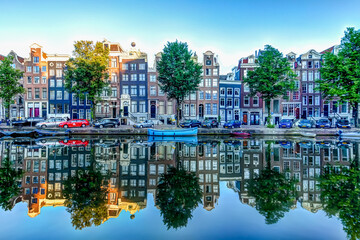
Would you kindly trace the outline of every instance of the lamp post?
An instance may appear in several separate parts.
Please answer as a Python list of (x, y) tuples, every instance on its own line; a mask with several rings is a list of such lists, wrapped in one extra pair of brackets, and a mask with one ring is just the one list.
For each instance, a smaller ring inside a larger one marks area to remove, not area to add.
[(56, 107), (54, 106), (53, 108), (55, 116), (56, 119)]

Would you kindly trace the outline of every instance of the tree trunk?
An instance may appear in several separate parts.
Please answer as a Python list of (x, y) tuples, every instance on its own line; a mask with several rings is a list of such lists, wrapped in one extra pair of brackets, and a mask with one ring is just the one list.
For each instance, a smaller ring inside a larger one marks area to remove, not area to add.
[(271, 109), (271, 105), (270, 107), (271, 100), (265, 100), (265, 102), (268, 113), (267, 121), (267, 125), (270, 125), (271, 123), (271, 111), (270, 113)]
[(94, 121), (96, 118), (96, 111), (95, 113), (96, 108), (96, 104), (94, 100), (92, 100), (91, 103), (92, 103), (91, 108), (91, 115), (92, 119), (90, 120)]
[(359, 104), (360, 103), (356, 102), (353, 108), (353, 112), (354, 120), (355, 128), (359, 127), (358, 126), (358, 108)]
[(180, 110), (180, 103), (179, 99), (176, 99), (176, 105), (177, 103), (176, 110), (176, 126), (179, 127)]
[(10, 103), (6, 103), (7, 107), (7, 119), (11, 120), (10, 119)]

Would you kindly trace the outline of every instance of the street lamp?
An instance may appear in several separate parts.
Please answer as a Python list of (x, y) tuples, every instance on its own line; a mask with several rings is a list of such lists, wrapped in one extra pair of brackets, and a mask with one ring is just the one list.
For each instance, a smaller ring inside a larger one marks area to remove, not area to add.
[(56, 107), (54, 106), (53, 108), (55, 116), (56, 119)]

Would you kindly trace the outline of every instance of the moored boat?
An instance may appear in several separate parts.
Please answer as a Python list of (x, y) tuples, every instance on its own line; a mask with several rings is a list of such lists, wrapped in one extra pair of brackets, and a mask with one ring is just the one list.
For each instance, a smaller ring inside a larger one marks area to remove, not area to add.
[(360, 139), (360, 133), (359, 131), (355, 132), (356, 131), (352, 132), (344, 132), (340, 130), (339, 129), (339, 134), (340, 138), (353, 138)]
[(191, 128), (187, 129), (183, 129), (175, 130), (176, 129), (166, 130), (148, 129), (148, 136), (168, 136), (172, 137), (177, 136), (196, 136), (198, 132), (198, 129), (196, 128)]
[(249, 137), (252, 135), (250, 133), (244, 132), (231, 132), (230, 134), (234, 136), (241, 137)]

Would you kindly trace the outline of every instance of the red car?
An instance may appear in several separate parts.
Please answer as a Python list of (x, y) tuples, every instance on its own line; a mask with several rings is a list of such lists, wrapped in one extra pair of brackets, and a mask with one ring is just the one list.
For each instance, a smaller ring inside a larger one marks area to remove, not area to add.
[(62, 140), (59, 141), (59, 143), (66, 146), (70, 146), (74, 147), (78, 146), (82, 146), (86, 147), (89, 143), (89, 141), (85, 140), (69, 140), (65, 139), (64, 141)]
[(59, 127), (67, 128), (76, 127), (85, 127), (90, 125), (88, 120), (84, 119), (73, 119), (65, 122), (61, 122), (59, 125)]

